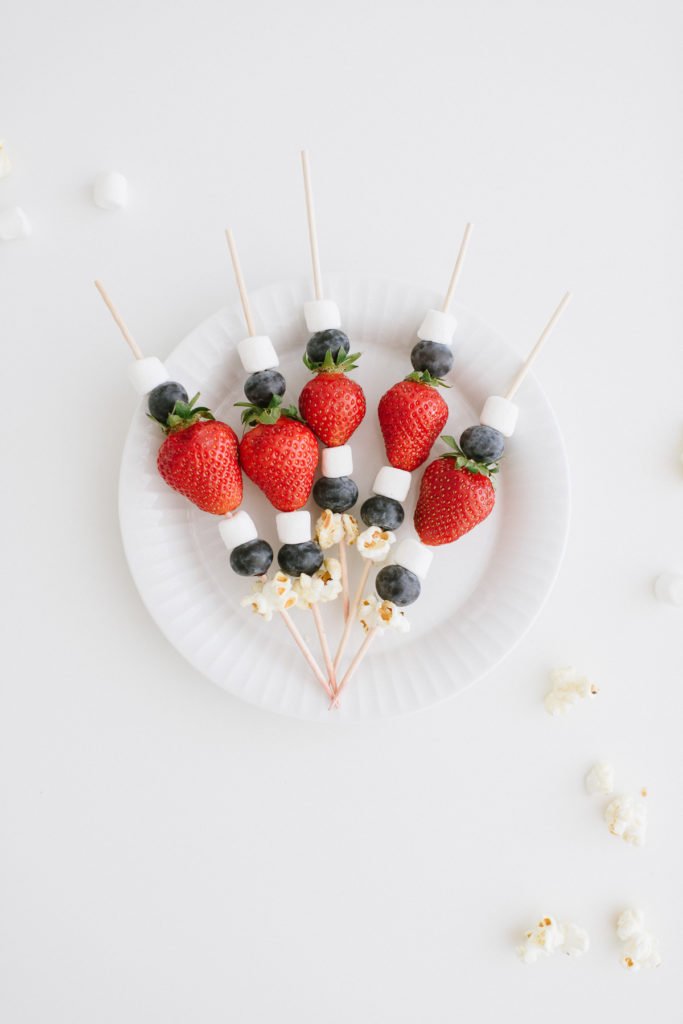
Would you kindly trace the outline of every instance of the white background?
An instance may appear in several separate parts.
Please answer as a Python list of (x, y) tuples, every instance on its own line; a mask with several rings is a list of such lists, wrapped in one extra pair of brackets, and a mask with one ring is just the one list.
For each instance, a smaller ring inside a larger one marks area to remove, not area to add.
[[(680, 6), (672, 2), (381, 2), (74, 2), (3, 4), (0, 129), (14, 158), (14, 174), (0, 184), (0, 204), (20, 202), (35, 224), (30, 241), (0, 245), (0, 326), (3, 348), (3, 534), (7, 547), (3, 602), (0, 1014), (4, 1022), (387, 1022), (639, 1020), (680, 1021), (682, 613), (653, 600), (651, 580), (663, 568), (683, 568), (682, 272)], [(477, 224), (459, 297), (523, 352), (566, 286), (577, 293), (559, 342), (546, 351), (538, 372), (565, 432), (573, 478), (573, 522), (566, 562), (550, 601), (523, 644), (495, 673), (452, 702), (411, 718), (336, 730), (271, 717), (240, 704), (193, 673), (159, 634), (141, 605), (124, 564), (116, 515), (117, 464), (134, 401), (125, 378), (126, 357), (90, 281), (103, 276), (146, 349), (164, 356), (190, 328), (234, 296), (221, 228), (233, 224), (253, 287), (308, 272), (298, 153), (303, 144), (313, 152), (323, 259), (330, 270), (382, 273), (432, 287), (445, 284), (464, 220)], [(621, 787), (650, 789), (650, 834), (646, 848), (635, 851), (607, 834), (597, 803), (582, 792), (582, 774), (597, 756), (613, 759)], [(587, 926), (594, 946), (583, 961), (560, 957), (527, 968), (514, 959), (516, 936), (545, 912)], [(614, 914), (633, 903), (644, 908), (663, 945), (661, 969), (630, 977), (620, 966)], [(549, 668), (570, 662), (586, 669), (602, 688), (594, 702), (557, 721), (541, 709)], [(131, 181), (131, 207), (122, 215), (105, 215), (88, 202), (91, 178), (109, 166), (120, 168)]]

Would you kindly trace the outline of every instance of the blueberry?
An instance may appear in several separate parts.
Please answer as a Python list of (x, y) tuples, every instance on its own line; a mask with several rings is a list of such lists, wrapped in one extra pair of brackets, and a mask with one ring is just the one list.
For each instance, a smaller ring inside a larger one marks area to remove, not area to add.
[(188, 393), (178, 382), (169, 381), (156, 386), (148, 395), (148, 408), (151, 415), (159, 422), (165, 425), (169, 416), (173, 411), (177, 401), (188, 402)]
[(393, 564), (384, 567), (377, 575), (375, 583), (377, 592), (382, 599), (390, 601), (399, 606), (405, 606), (414, 603), (420, 595), (421, 587), (419, 579), (415, 573), (400, 565)]
[(266, 408), (274, 395), (280, 396), (284, 395), (286, 388), (285, 378), (276, 369), (269, 369), (264, 371), (253, 373), (247, 379), (244, 386), (244, 392), (249, 402), (260, 408)]
[(460, 438), (460, 447), (465, 455), (469, 458), (486, 464), (497, 461), (502, 456), (504, 449), (504, 437), (502, 433), (494, 428), (482, 425), (476, 425), (465, 429)]
[(329, 509), (335, 513), (345, 512), (356, 503), (359, 493), (356, 483), (350, 478), (346, 476), (335, 478), (321, 477), (313, 487), (313, 496), (316, 503), (321, 509)]
[(309, 360), (313, 363), (322, 363), (327, 352), (331, 352), (332, 358), (336, 360), (339, 351), (343, 349), (345, 353), (349, 352), (350, 344), (347, 335), (338, 329), (328, 329), (314, 334), (307, 343), (306, 352)]
[(360, 514), (362, 521), (368, 526), (377, 526), (384, 530), (394, 531), (400, 527), (404, 519), (404, 510), (400, 502), (394, 499), (380, 495), (375, 495), (366, 500), (361, 507)]
[(270, 545), (265, 540), (256, 539), (242, 544), (233, 549), (230, 555), (230, 565), (234, 572), (241, 576), (260, 576), (267, 572), (273, 560), (273, 551)]
[(445, 344), (421, 339), (413, 348), (411, 354), (411, 361), (414, 369), (419, 372), (428, 371), (433, 377), (444, 378), (450, 371), (453, 364), (453, 353), (451, 347)]
[(296, 544), (285, 544), (278, 550), (278, 564), (283, 571), (291, 576), (298, 576), (302, 574), (313, 575), (321, 566), (323, 562), (323, 552), (314, 540)]

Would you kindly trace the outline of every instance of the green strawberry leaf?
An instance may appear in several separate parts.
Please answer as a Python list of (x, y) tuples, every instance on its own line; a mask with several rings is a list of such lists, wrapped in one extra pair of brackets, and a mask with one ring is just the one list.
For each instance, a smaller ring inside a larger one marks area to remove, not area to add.
[(441, 439), (451, 450), (442, 454), (439, 458), (448, 459), (453, 459), (457, 468), (466, 470), (476, 475), (481, 475), (490, 479), (496, 475), (499, 471), (499, 464), (495, 462), (489, 463), (481, 463), (467, 457), (461, 449), (453, 437), (449, 435), (442, 435)]
[(449, 388), (452, 386), (442, 379), (431, 375), (426, 369), (425, 371), (415, 371), (404, 378), (407, 381), (412, 381), (434, 387), (440, 387)]

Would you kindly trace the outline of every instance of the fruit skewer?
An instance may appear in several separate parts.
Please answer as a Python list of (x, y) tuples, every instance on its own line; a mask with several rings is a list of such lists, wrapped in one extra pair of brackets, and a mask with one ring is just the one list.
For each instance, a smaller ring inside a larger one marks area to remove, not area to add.
[[(529, 354), (513, 378), (504, 396), (490, 396), (484, 404), (479, 423), (462, 432), (459, 446), (452, 437), (443, 437), (451, 450), (430, 463), (423, 474), (413, 522), (420, 540), (406, 539), (398, 547), (393, 563), (380, 570), (376, 580), (377, 593), (385, 609), (385, 622), (390, 621), (397, 612), (416, 601), (434, 555), (428, 548), (453, 542), (487, 518), (495, 504), (495, 493), (491, 478), (498, 472), (498, 463), (504, 452), (505, 440), (513, 435), (518, 417), (518, 407), (511, 402), (571, 299), (571, 293), (567, 292), (551, 316)], [(336, 691), (337, 698), (358, 669), (383, 621), (378, 615), (374, 624), (368, 626), (366, 636)]]

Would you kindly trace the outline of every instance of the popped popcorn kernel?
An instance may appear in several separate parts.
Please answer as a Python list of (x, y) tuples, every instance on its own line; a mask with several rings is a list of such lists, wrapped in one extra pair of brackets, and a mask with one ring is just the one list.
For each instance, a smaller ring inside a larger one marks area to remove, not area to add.
[(573, 705), (586, 698), (595, 696), (598, 692), (598, 687), (586, 677), (582, 675), (573, 667), (567, 667), (554, 670), (550, 674), (551, 689), (546, 695), (544, 702), (545, 707), (549, 714), (558, 715), (567, 713)]
[(643, 800), (628, 796), (622, 796), (616, 798), (609, 803), (604, 812), (604, 817), (610, 832), (630, 844), (636, 846), (641, 846), (645, 843), (647, 827), (647, 807)]
[(315, 537), (321, 549), (325, 550), (339, 543), (344, 537), (345, 532), (341, 514), (335, 513), (326, 508), (316, 522), (315, 527)]
[(585, 777), (585, 785), (586, 789), (589, 794), (595, 794), (610, 795), (614, 789), (614, 768), (609, 762), (596, 762), (588, 772)]
[(644, 927), (644, 913), (639, 910), (627, 909), (620, 914), (616, 923), (617, 937), (624, 942), (624, 947), (621, 960), (624, 967), (634, 972), (644, 968), (658, 967), (663, 963), (658, 942), (654, 935)]
[(396, 629), (402, 632), (408, 632), (410, 624), (404, 612), (396, 605), (389, 601), (383, 601), (375, 595), (371, 593), (360, 603), (358, 611), (358, 618), (366, 633), (372, 629)]
[(524, 932), (524, 943), (518, 947), (517, 952), (521, 960), (526, 963), (534, 963), (542, 956), (549, 956), (558, 951), (577, 958), (587, 952), (590, 947), (590, 942), (588, 934), (584, 929), (572, 922), (565, 924), (560, 923), (550, 916), (546, 916), (540, 920), (536, 928)]
[(396, 540), (395, 534), (390, 531), (383, 531), (379, 527), (373, 526), (358, 534), (356, 541), (356, 546), (359, 554), (364, 558), (374, 562), (384, 561), (389, 555), (391, 546)]
[(338, 560), (330, 558), (324, 560), (322, 565), (312, 577), (307, 574), (302, 574), (293, 582), (293, 591), (297, 597), (297, 606), (304, 608), (309, 608), (318, 601), (325, 603), (336, 599), (342, 591), (341, 576), (341, 566)]

